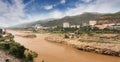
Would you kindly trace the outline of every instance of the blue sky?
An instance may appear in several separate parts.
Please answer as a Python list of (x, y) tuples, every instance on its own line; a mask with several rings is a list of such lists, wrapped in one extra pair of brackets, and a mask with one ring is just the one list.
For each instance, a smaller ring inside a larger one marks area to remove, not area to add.
[(114, 13), (120, 11), (120, 0), (0, 0), (0, 26), (5, 26), (5, 27), (14, 25), (27, 22), (31, 22), (34, 21), (47, 19), (52, 18), (61, 18), (67, 16), (72, 16), (81, 14), (85, 12), (91, 12), (108, 13)]

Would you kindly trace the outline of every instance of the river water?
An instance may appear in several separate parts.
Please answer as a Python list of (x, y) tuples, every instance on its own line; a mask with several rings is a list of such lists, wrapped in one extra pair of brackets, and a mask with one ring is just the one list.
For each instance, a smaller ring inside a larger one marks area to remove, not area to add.
[(26, 33), (14, 31), (9, 31), (15, 35), (15, 40), (16, 41), (23, 45), (31, 50), (36, 51), (38, 53), (38, 57), (34, 59), (36, 60), (33, 62), (42, 62), (43, 59), (44, 61), (45, 62), (120, 62), (120, 57), (117, 57), (104, 55), (93, 53), (81, 51), (74, 48), (70, 47), (69, 46), (56, 43), (54, 43), (48, 42), (43, 39), (47, 36), (49, 35), (47, 34), (36, 34), (37, 36), (37, 38), (25, 38), (17, 36), (16, 35), (17, 34), (26, 34)]

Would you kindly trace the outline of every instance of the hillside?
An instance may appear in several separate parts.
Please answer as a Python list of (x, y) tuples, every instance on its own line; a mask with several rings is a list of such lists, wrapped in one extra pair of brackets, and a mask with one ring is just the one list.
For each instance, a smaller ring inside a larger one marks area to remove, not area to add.
[(47, 20), (40, 20), (33, 22), (25, 23), (13, 26), (9, 27), (12, 28), (24, 28), (31, 27), (37, 24), (41, 24), (41, 25), (46, 23), (50, 20), (52, 20), (54, 19), (51, 19)]
[(71, 24), (77, 24), (88, 23), (90, 19), (91, 20), (92, 20), (96, 19), (102, 15), (103, 14), (95, 13), (83, 13), (83, 14), (75, 16), (67, 16), (61, 19), (57, 19), (52, 21), (46, 22), (48, 23), (43, 24), (43, 26), (51, 26), (60, 25), (58, 26), (62, 25), (63, 22), (69, 22)]
[(106, 14), (98, 18), (97, 20), (120, 20), (120, 12), (118, 12), (114, 14)]
[(26, 23), (14, 26), (15, 27), (23, 28), (24, 27), (30, 27), (35, 25), (36, 24), (41, 24), (43, 26), (49, 26), (47, 27), (53, 26), (57, 26), (55, 25), (60, 26), (61, 26), (63, 22), (69, 22), (71, 24), (77, 25), (77, 24), (81, 25), (83, 23), (87, 23), (91, 20), (101, 21), (104, 22), (105, 21), (106, 23), (106, 19), (108, 23), (111, 22), (109, 23), (116, 22), (116, 23), (120, 22), (120, 12), (114, 13), (103, 14), (97, 13), (89, 13), (87, 12), (80, 15), (72, 16), (67, 16), (63, 18), (59, 19), (53, 19), (41, 20), (34, 22)]

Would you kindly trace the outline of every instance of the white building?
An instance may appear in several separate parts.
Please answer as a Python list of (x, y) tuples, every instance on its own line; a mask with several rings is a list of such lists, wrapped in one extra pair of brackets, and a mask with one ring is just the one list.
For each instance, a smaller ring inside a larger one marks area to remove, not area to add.
[(80, 25), (76, 25), (77, 28), (80, 28)]
[(95, 26), (97, 22), (94, 20), (90, 20), (89, 23), (90, 26)]
[(71, 25), (70, 27), (72, 28), (76, 28), (76, 25)]
[(80, 25), (72, 25), (69, 27), (74, 28), (80, 28)]
[(67, 22), (64, 22), (63, 24), (63, 28), (69, 28), (70, 26), (71, 25)]
[(34, 27), (36, 30), (44, 28), (39, 24), (36, 24)]

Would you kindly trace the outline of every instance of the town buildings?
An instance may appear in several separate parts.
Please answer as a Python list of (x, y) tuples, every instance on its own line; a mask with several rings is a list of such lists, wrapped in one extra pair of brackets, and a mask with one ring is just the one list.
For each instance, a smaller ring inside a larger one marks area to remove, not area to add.
[[(82, 23), (82, 26), (82, 27), (86, 26), (97, 27), (100, 29), (103, 29), (111, 26), (115, 26), (116, 24), (117, 28), (119, 24), (120, 26), (120, 23), (115, 22), (117, 21), (111, 20), (113, 21), (109, 20), (97, 20), (99, 21), (95, 20), (90, 20), (89, 23), (84, 23), (86, 22)], [(81, 26), (81, 25), (70, 25), (70, 23), (66, 22), (63, 23), (63, 28), (80, 28)]]
[(70, 23), (66, 22), (63, 23), (63, 28), (80, 28), (80, 25), (71, 25)]

